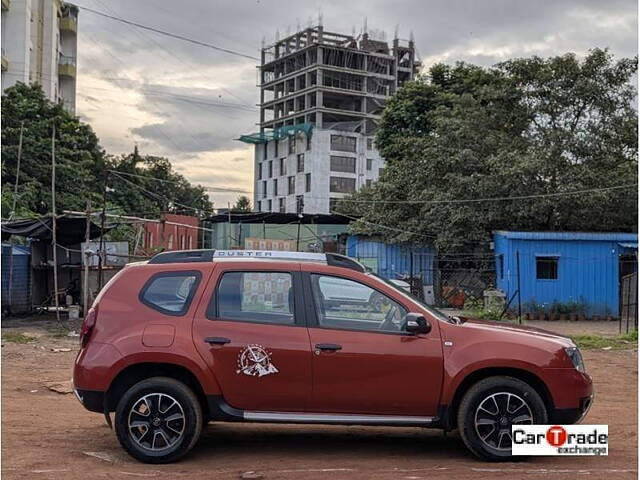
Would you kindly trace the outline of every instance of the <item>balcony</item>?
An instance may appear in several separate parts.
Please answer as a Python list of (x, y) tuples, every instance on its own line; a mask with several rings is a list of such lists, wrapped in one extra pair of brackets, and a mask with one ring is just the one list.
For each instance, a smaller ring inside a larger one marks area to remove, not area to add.
[(58, 76), (65, 76), (75, 78), (76, 76), (76, 57), (68, 56), (60, 54), (58, 65)]
[(67, 17), (62, 17), (60, 20), (60, 30), (64, 32), (68, 32), (77, 33), (77, 18), (75, 17), (69, 16)]
[(62, 15), (60, 19), (59, 25), (60, 31), (64, 32), (68, 32), (77, 33), (77, 28), (78, 8), (74, 5), (68, 4), (64, 4), (62, 8)]

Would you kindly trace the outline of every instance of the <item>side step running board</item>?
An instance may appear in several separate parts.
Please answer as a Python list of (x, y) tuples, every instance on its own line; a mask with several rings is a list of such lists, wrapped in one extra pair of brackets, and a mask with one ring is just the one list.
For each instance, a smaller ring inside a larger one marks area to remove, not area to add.
[(258, 422), (289, 423), (324, 424), (359, 425), (418, 426), (427, 426), (432, 424), (436, 419), (435, 417), (419, 416), (372, 415), (344, 414), (299, 413), (243, 411), (243, 417), (245, 421)]

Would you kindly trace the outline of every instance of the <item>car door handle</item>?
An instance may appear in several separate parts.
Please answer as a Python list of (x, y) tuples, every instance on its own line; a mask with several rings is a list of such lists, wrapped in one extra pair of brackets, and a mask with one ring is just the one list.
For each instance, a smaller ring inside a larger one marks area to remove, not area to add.
[(211, 345), (223, 345), (231, 342), (231, 340), (227, 338), (223, 337), (208, 337), (204, 339), (205, 342), (210, 344)]
[(342, 349), (342, 346), (337, 344), (329, 343), (321, 343), (315, 345), (315, 349), (317, 350), (326, 351), (337, 351)]

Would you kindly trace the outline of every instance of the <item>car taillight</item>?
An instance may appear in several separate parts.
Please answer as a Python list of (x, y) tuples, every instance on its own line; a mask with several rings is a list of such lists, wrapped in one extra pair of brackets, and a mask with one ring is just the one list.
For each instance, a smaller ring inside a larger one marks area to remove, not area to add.
[(97, 307), (93, 307), (89, 309), (83, 321), (80, 333), (80, 342), (83, 347), (85, 345), (96, 322), (97, 316)]

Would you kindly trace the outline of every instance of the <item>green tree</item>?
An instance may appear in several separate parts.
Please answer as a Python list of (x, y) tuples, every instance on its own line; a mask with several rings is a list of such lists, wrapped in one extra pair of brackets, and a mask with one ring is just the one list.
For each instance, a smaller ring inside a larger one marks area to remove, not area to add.
[(57, 104), (46, 98), (40, 86), (19, 83), (6, 90), (2, 97), (2, 216), (9, 217), (13, 202), (13, 194), (16, 177), (20, 128), (24, 125), (18, 194), (14, 218), (47, 214), (51, 212), (51, 150), (53, 127), (55, 123), (57, 210), (85, 210), (87, 200), (91, 200), (94, 210), (102, 206), (104, 186), (107, 180), (107, 207), (110, 213), (155, 217), (164, 212), (181, 213), (200, 216), (211, 215), (213, 207), (203, 187), (192, 185), (185, 177), (174, 171), (169, 160), (162, 157), (140, 155), (137, 148), (130, 155), (112, 156), (106, 155), (90, 126), (80, 121)]
[[(582, 61), (572, 54), (546, 59), (536, 58), (512, 60), (488, 69), (460, 63), (454, 66), (438, 65), (431, 68), (429, 76), (407, 84), (387, 103), (376, 138), (376, 145), (388, 163), (379, 181), (342, 202), (337, 209), (363, 217), (351, 227), (357, 233), (381, 233), (391, 242), (434, 242), (445, 251), (487, 248), (492, 229), (548, 230), (636, 230), (637, 207), (635, 189), (611, 190), (584, 195), (540, 197), (534, 199), (480, 202), (450, 202), (460, 200), (548, 194), (637, 183), (637, 118), (633, 105), (635, 90), (629, 81), (637, 70), (637, 59), (614, 60), (609, 51), (593, 50)], [(432, 203), (385, 203), (389, 200), (427, 201)]]
[(51, 197), (50, 190), (52, 166), (51, 158), (52, 132), (55, 123), (56, 139), (55, 145), (56, 171), (57, 209), (85, 209), (86, 199), (99, 200), (97, 177), (104, 169), (104, 154), (94, 133), (89, 125), (83, 123), (63, 109), (61, 105), (47, 100), (40, 86), (19, 83), (6, 90), (2, 97), (2, 200), (3, 216), (10, 215), (17, 170), (17, 155), (21, 125), (24, 125), (18, 195), (15, 213), (25, 217), (51, 213)]
[(174, 171), (169, 160), (163, 157), (140, 154), (136, 146), (131, 154), (114, 157), (109, 157), (107, 162), (110, 169), (108, 181), (109, 191), (107, 197), (113, 208), (120, 209), (122, 213), (134, 215), (153, 215), (157, 216), (164, 212), (177, 213), (188, 215), (201, 216), (211, 215), (213, 206), (206, 193), (204, 187), (192, 185), (185, 177)]
[(251, 203), (250, 199), (246, 196), (239, 196), (235, 203), (232, 207), (232, 212), (237, 213), (244, 213), (251, 212)]

